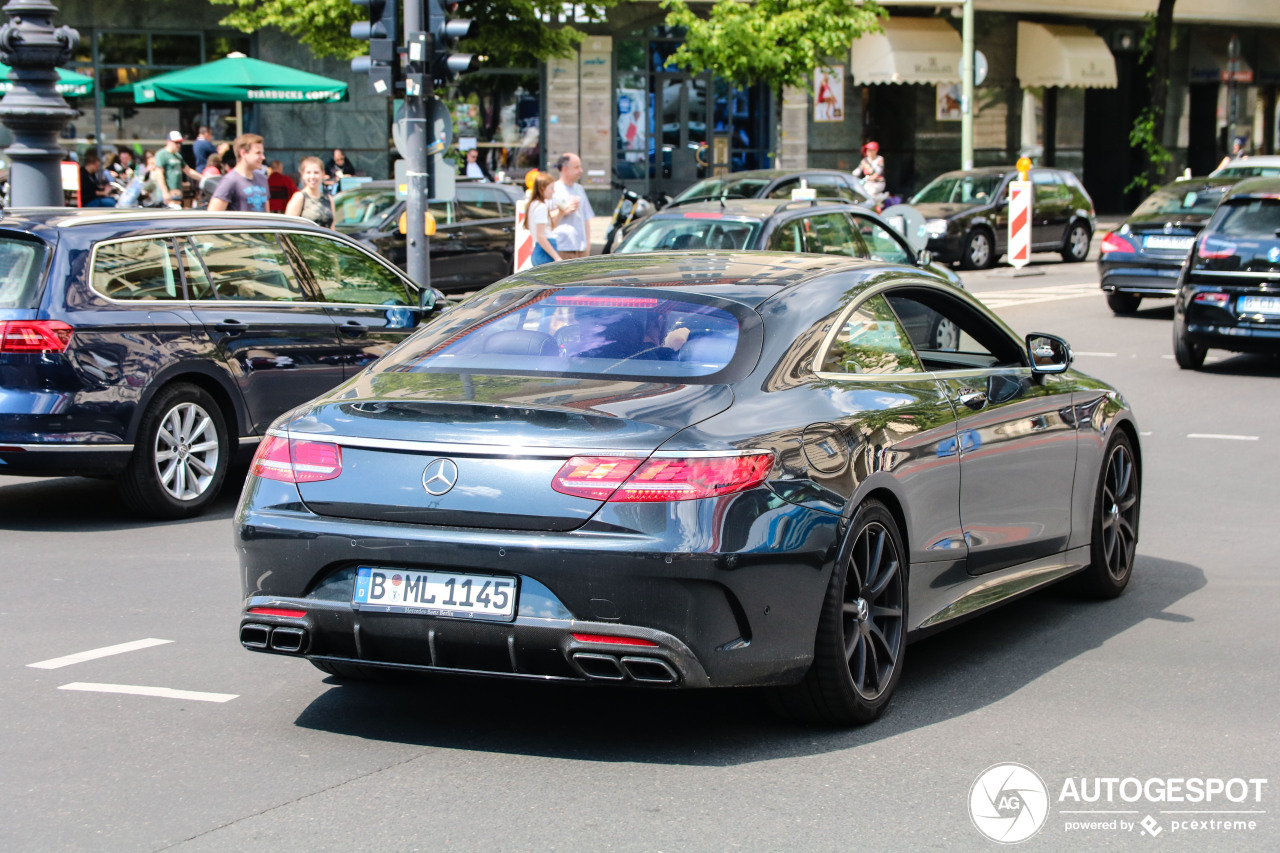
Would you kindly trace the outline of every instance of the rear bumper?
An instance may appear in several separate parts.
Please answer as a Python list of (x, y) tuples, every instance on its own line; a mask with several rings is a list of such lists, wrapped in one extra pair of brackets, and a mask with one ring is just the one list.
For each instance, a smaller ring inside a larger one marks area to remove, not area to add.
[(1109, 293), (1124, 293), (1152, 297), (1172, 297), (1177, 295), (1180, 264), (1168, 265), (1137, 263), (1120, 263), (1099, 261), (1100, 285), (1102, 290)]
[[(325, 518), (304, 510), (292, 486), (250, 478), (235, 524), (245, 598), (242, 626), (253, 625), (254, 650), (413, 670), (443, 670), (509, 677), (577, 681), (610, 681), (685, 687), (783, 684), (799, 680), (810, 665), (821, 604), (832, 569), (840, 523), (836, 516), (787, 503), (760, 514), (729, 548), (712, 532), (750, 493), (687, 503), (673, 513), (646, 508), (647, 526), (643, 532), (600, 521), (571, 532), (535, 532), (443, 527)], [(373, 612), (352, 603), (357, 566), (503, 574), (516, 579), (520, 590), (515, 621), (493, 622), (420, 614)], [(247, 612), (255, 606), (305, 610), (305, 645), (273, 649), (273, 621)], [(656, 644), (639, 646), (581, 642), (573, 633), (636, 637)], [(664, 665), (673, 677), (660, 678)]]

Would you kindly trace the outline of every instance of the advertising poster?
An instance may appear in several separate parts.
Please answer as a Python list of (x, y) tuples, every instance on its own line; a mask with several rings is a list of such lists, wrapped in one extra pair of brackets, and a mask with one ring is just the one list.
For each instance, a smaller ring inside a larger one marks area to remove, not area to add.
[(844, 120), (844, 77), (845, 69), (843, 65), (836, 65), (831, 67), (816, 69), (814, 81), (814, 122), (838, 122)]
[(936, 87), (937, 98), (936, 103), (936, 121), (958, 121), (962, 120), (961, 99), (961, 88), (959, 84), (938, 83)]

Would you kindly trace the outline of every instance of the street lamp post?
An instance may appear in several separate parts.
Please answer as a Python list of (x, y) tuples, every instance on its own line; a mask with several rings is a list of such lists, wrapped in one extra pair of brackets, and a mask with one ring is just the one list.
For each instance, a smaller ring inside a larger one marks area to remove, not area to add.
[(10, 161), (11, 203), (15, 206), (61, 206), (63, 202), (60, 162), (64, 154), (58, 143), (58, 131), (79, 112), (70, 107), (56, 88), (58, 78), (56, 68), (66, 63), (79, 43), (79, 32), (67, 26), (52, 26), (57, 9), (49, 0), (11, 0), (2, 9), (11, 19), (0, 28), (0, 60), (11, 67), (12, 88), (0, 101), (0, 121), (13, 132), (14, 142), (4, 151)]

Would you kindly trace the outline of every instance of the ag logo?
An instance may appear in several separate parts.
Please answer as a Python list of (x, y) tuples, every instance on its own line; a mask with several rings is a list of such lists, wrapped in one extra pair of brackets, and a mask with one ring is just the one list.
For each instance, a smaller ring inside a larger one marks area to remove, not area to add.
[(984, 835), (996, 842), (1009, 844), (1021, 842), (1035, 835), (1042, 827), (1048, 815), (1049, 797), (1044, 781), (1031, 769), (1016, 763), (996, 764), (984, 771), (974, 782), (969, 794), (969, 811), (975, 827)]
[(437, 458), (428, 463), (423, 472), (422, 481), (425, 491), (434, 496), (440, 496), (445, 494), (453, 488), (458, 478), (458, 469), (456, 464), (450, 459)]

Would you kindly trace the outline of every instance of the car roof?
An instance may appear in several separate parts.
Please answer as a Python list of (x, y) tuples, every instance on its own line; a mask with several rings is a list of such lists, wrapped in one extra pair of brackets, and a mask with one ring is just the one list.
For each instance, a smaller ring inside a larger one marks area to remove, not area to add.
[(45, 236), (83, 231), (92, 238), (106, 239), (123, 234), (140, 234), (198, 229), (205, 230), (231, 226), (236, 228), (255, 227), (274, 229), (306, 230), (329, 234), (333, 232), (305, 219), (278, 214), (237, 212), (230, 211), (213, 213), (205, 210), (169, 210), (161, 208), (96, 208), (35, 207), (5, 209), (0, 217), (0, 229), (15, 229)]
[(1216, 168), (1210, 175), (1212, 177), (1222, 170), (1235, 167), (1266, 167), (1273, 168), (1280, 167), (1280, 155), (1258, 155), (1232, 159)]
[[(530, 268), (506, 280), (506, 284), (529, 284), (553, 287), (635, 287), (709, 291), (751, 305), (756, 305), (786, 289), (834, 274), (845, 273), (865, 280), (878, 278), (877, 272), (921, 273), (918, 269), (876, 260), (862, 260), (842, 256), (779, 252), (743, 251), (736, 252), (710, 251), (706, 252), (665, 252), (600, 255)], [(920, 281), (944, 285), (932, 275), (924, 274)]]
[(809, 168), (805, 169), (764, 169), (737, 171), (716, 177), (723, 179), (761, 178), (773, 179), (797, 175), (812, 174), (832, 174), (849, 175), (850, 173), (840, 170), (816, 168)]
[(866, 212), (866, 208), (838, 199), (818, 199), (814, 201), (805, 201), (785, 199), (725, 199), (723, 205), (718, 201), (702, 201), (682, 204), (674, 208), (661, 210), (648, 218), (655, 220), (676, 220), (718, 214), (730, 218), (736, 217), (756, 219), (766, 219), (780, 213), (797, 213), (812, 207), (836, 210), (856, 210)]
[(1239, 182), (1240, 178), (1205, 176), (1199, 177), (1188, 177), (1180, 178), (1159, 188), (1159, 191), (1168, 190), (1230, 186)]
[(1245, 196), (1260, 197), (1273, 197), (1280, 198), (1280, 178), (1268, 177), (1257, 177), (1241, 180), (1236, 183), (1227, 195), (1227, 199)]

